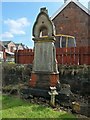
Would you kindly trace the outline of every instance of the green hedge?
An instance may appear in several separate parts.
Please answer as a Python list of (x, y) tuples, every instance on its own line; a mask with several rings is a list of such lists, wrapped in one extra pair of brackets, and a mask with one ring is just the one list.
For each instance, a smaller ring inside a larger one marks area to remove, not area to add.
[(77, 66), (76, 65), (72, 66), (61, 66), (60, 64), (59, 68), (60, 76), (60, 81), (61, 83), (70, 84), (72, 92), (81, 94), (85, 95), (90, 94), (90, 86), (89, 88), (90, 84), (90, 66), (85, 65), (81, 65)]
[[(90, 90), (90, 66), (85, 65), (75, 66), (77, 65), (69, 66), (64, 65), (60, 65), (58, 66), (60, 75), (59, 79), (60, 77), (60, 83), (70, 84), (72, 92), (79, 93), (77, 92), (84, 94), (88, 93)], [(31, 74), (32, 69), (32, 65), (26, 65), (11, 63), (5, 63), (3, 64), (2, 65), (2, 74), (3, 72), (2, 78), (3, 76), (2, 81), (2, 85), (4, 86), (13, 85), (13, 86), (18, 84), (21, 83), (21, 84), (24, 83), (24, 84), (26, 83), (28, 84)]]
[(12, 84), (13, 85), (17, 85), (15, 84), (21, 83), (28, 82), (30, 78), (31, 74), (32, 66), (30, 65), (21, 65), (17, 64), (5, 63), (7, 64), (3, 64), (2, 67), (2, 84), (3, 86)]

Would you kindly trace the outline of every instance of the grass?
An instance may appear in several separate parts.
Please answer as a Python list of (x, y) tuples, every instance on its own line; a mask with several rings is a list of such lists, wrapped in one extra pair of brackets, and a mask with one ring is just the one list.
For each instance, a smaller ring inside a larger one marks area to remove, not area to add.
[[(36, 104), (35, 104), (28, 102), (25, 101), (16, 97), (3, 95), (2, 98), (2, 110), (1, 109), (0, 112), (2, 111), (2, 119), (3, 118), (61, 118), (58, 120), (66, 120), (66, 118), (72, 118), (72, 120), (75, 120), (74, 117), (75, 119), (75, 116), (71, 114), (64, 111), (60, 112), (58, 111), (54, 111), (52, 108)], [(0, 100), (1, 102), (1, 98), (0, 96)]]

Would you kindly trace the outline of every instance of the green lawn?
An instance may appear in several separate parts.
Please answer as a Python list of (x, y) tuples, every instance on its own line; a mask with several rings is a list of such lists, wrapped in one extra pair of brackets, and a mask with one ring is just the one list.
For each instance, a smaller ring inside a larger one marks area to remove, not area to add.
[(2, 99), (2, 110), (1, 109), (0, 112), (2, 111), (2, 119), (3, 118), (62, 118), (58, 120), (66, 120), (66, 118), (72, 118), (72, 120), (76, 117), (75, 116), (71, 114), (67, 113), (64, 111), (60, 112), (58, 111), (54, 111), (52, 108), (43, 106), (41, 105), (34, 104), (29, 102), (27, 102), (18, 98), (11, 96), (7, 96), (3, 95), (1, 100), (1, 97), (0, 99), (0, 103)]

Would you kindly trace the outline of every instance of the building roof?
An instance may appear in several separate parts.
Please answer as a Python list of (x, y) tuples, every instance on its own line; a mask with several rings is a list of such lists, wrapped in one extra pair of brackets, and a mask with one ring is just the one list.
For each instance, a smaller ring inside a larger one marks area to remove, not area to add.
[(12, 52), (6, 51), (6, 53), (10, 55), (14, 55), (14, 53)]
[(11, 42), (13, 42), (15, 45), (17, 49), (20, 44), (23, 48), (24, 50), (25, 48), (28, 49), (28, 47), (21, 43), (15, 43), (12, 41), (0, 41), (0, 43), (3, 47), (7, 47), (7, 45)]
[(6, 47), (4, 46), (2, 41), (0, 41), (0, 47), (1, 45), (4, 49)]
[(15, 44), (18, 49), (19, 44), (20, 45), (24, 48), (25, 48), (25, 45), (21, 43), (15, 43)]
[(15, 43), (16, 47), (17, 49), (20, 44), (19, 43)]
[(51, 21), (52, 20), (65, 8), (69, 3), (73, 2), (74, 3), (79, 7), (85, 12), (90, 15), (90, 10), (88, 9), (79, 2), (80, 1), (74, 0), (67, 0), (63, 5), (63, 6), (58, 9), (51, 17)]
[(9, 44), (9, 43), (13, 41), (2, 41), (2, 42), (4, 46)]

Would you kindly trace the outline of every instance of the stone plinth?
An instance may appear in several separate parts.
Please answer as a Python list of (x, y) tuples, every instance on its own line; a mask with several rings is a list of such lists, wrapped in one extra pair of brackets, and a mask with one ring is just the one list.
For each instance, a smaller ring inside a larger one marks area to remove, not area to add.
[[(31, 78), (29, 82), (29, 86), (32, 88), (39, 89), (49, 90), (50, 86), (53, 87), (57, 87), (57, 86), (59, 79), (59, 73), (57, 67), (56, 55), (56, 51), (54, 43), (55, 41), (55, 36), (54, 38), (55, 31), (54, 26), (47, 13), (47, 10), (44, 8), (42, 8), (38, 16), (37, 17), (36, 21), (33, 28), (33, 33), (34, 39), (33, 37), (34, 45), (34, 54), (33, 69), (31, 74)], [(47, 29), (47, 36), (41, 36), (41, 32), (43, 35), (44, 27), (46, 31)]]
[(50, 86), (55, 87), (53, 86), (57, 86), (59, 78), (59, 74), (57, 73), (53, 73), (43, 72), (40, 72), (36, 73), (32, 73), (31, 75), (31, 79), (29, 83), (30, 85), (30, 87), (36, 88), (49, 90)]

